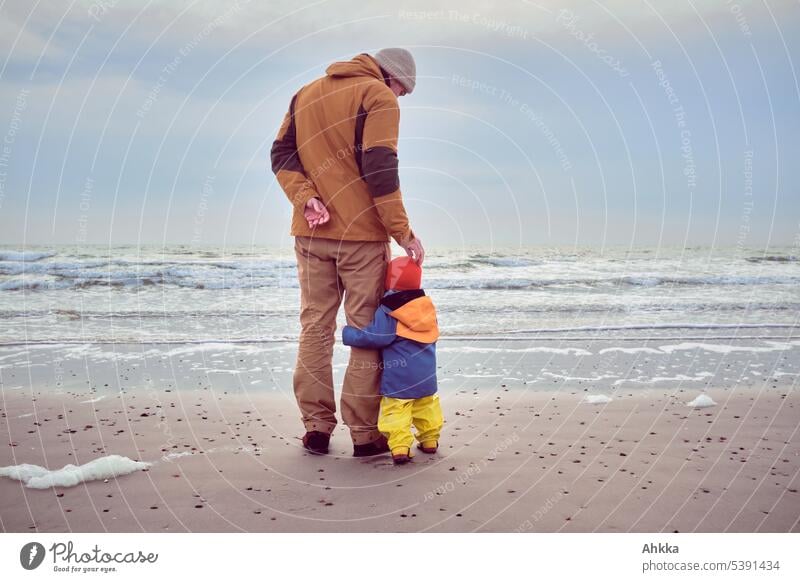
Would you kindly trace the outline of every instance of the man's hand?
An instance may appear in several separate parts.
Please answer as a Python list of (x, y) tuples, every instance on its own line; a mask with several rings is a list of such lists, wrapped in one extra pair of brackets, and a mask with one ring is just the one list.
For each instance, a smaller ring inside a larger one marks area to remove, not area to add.
[(328, 222), (330, 218), (330, 214), (325, 206), (319, 198), (313, 196), (306, 204), (304, 210), (304, 216), (308, 223), (309, 228), (314, 228)]
[(411, 257), (417, 265), (421, 266), (423, 262), (425, 253), (423, 246), (419, 238), (414, 238), (403, 247), (409, 257)]

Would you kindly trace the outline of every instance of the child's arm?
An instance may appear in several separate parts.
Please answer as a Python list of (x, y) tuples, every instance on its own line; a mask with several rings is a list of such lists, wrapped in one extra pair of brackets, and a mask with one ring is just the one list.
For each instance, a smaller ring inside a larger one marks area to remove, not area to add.
[(380, 349), (385, 347), (392, 343), (396, 337), (396, 320), (388, 315), (384, 310), (379, 308), (376, 312), (372, 322), (367, 327), (362, 330), (351, 326), (344, 326), (342, 334), (342, 338), (345, 345), (370, 349)]

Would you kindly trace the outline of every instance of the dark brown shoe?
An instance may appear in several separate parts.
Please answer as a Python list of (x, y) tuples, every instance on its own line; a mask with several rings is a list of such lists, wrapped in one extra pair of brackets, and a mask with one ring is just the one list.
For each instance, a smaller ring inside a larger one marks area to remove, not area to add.
[(359, 445), (354, 445), (354, 450), (353, 457), (364, 457), (384, 454), (389, 452), (388, 440), (383, 435), (380, 438), (370, 443)]
[(315, 454), (327, 454), (329, 450), (330, 435), (326, 433), (318, 431), (309, 431), (303, 436), (302, 440), (304, 448)]

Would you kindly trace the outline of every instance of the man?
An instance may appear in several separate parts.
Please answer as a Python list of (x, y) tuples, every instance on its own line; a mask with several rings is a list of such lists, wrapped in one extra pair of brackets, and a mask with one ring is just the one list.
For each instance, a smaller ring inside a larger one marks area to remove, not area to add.
[[(305, 86), (293, 97), (271, 151), (272, 169), (294, 209), (291, 230), (295, 242), (301, 297), (301, 333), (293, 386), (306, 431), (302, 444), (313, 453), (327, 454), (331, 434), (336, 425), (332, 362), (336, 316), (343, 297), (348, 325), (363, 328), (369, 324), (382, 296), (385, 269), (390, 259), (389, 240), (390, 235), (420, 265), (424, 258), (424, 248), (410, 228), (399, 186), (397, 151), (399, 108), (397, 98), (413, 91), (415, 84), (415, 65), (412, 55), (404, 49), (391, 48), (378, 51), (375, 55), (361, 54), (349, 61), (331, 64), (325, 76)], [(342, 419), (349, 428), (356, 457), (388, 453), (387, 441), (376, 428), (379, 409), (380, 351), (352, 348), (341, 396)]]

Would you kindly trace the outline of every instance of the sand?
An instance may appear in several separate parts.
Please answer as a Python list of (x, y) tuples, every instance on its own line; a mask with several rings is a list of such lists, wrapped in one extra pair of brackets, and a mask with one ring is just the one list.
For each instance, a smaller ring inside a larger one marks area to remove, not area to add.
[[(696, 385), (615, 389), (610, 403), (588, 404), (586, 387), (566, 380), (545, 391), (498, 378), (479, 378), (468, 387), (443, 384), (441, 394), (446, 420), (440, 452), (430, 457), (419, 452), (410, 465), (395, 468), (388, 456), (355, 459), (345, 427), (335, 430), (330, 456), (312, 456), (301, 448), (302, 427), (290, 392), (260, 389), (228, 391), (179, 360), (170, 362), (175, 382), (150, 381), (143, 389), (115, 389), (115, 380), (127, 380), (133, 372), (116, 362), (92, 363), (91, 385), (79, 387), (80, 362), (42, 364), (32, 376), (5, 369), (0, 404), (0, 467), (28, 463), (56, 469), (114, 454), (153, 464), (149, 468), (120, 477), (86, 482), (70, 488), (30, 489), (18, 481), (0, 478), (0, 530), (7, 532), (273, 532), (472, 532), (800, 532), (799, 396), (791, 381), (744, 387), (710, 388), (706, 392), (718, 405), (706, 409), (685, 405), (701, 393)], [(76, 380), (55, 391), (40, 379), (55, 375)]]

